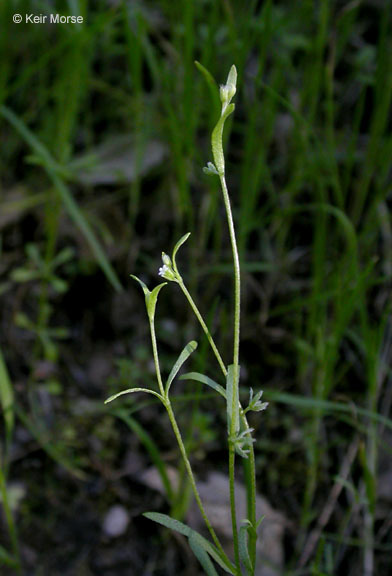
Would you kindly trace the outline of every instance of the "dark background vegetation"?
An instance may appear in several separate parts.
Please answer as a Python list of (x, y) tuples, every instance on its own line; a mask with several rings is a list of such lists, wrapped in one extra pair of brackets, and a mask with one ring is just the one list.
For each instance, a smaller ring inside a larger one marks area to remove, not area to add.
[[(151, 286), (158, 282), (161, 250), (169, 252), (177, 239), (188, 230), (193, 234), (179, 256), (180, 268), (228, 361), (231, 350), (231, 254), (218, 184), (200, 170), (211, 158), (209, 137), (218, 114), (209, 89), (193, 62), (198, 59), (222, 83), (234, 62), (239, 72), (236, 112), (227, 129), (227, 171), (238, 234), (243, 275), (242, 352), (243, 388), (262, 389), (271, 406), (254, 420), (259, 491), (284, 518), (284, 574), (383, 576), (392, 573), (391, 343), (390, 288), (392, 266), (391, 185), (392, 8), (389, 0), (337, 1), (133, 0), (5, 1), (1, 2), (0, 59), (1, 200), (0, 211), (0, 380), (2, 415), (0, 560), (3, 574), (14, 574), (18, 546), (25, 575), (167, 575), (200, 573), (183, 544), (140, 516), (144, 510), (170, 511), (168, 499), (143, 480), (144, 471), (154, 465), (178, 467), (178, 451), (162, 407), (138, 397), (103, 406), (107, 396), (131, 386), (154, 386), (147, 320), (142, 295), (128, 274), (137, 273)], [(197, 474), (204, 479), (209, 469), (226, 473), (225, 410), (220, 400), (189, 383), (176, 382), (176, 408)], [(157, 329), (165, 372), (188, 340), (195, 337), (201, 345), (188, 366), (219, 378), (217, 366), (182, 296), (173, 284), (160, 294)], [(81, 26), (12, 24), (13, 13), (82, 14), (85, 21)], [(107, 527), (109, 511), (129, 522), (116, 538)], [(187, 489), (172, 504), (183, 515), (187, 506)], [(315, 547), (304, 557), (311, 533), (316, 536)]]

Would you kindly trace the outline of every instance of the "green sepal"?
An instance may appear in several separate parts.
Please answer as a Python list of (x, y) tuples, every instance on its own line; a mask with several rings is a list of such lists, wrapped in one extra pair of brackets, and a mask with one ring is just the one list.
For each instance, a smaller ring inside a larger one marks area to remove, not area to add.
[(219, 384), (207, 376), (200, 373), (192, 372), (191, 373), (187, 373), (181, 376), (179, 380), (193, 380), (199, 382), (208, 386), (218, 392), (222, 397), (226, 399), (226, 392), (224, 388)]
[(182, 366), (192, 353), (197, 349), (198, 343), (195, 341), (190, 341), (184, 348), (180, 354), (171, 371), (167, 380), (166, 387), (166, 395), (168, 394), (171, 385), (178, 372)]

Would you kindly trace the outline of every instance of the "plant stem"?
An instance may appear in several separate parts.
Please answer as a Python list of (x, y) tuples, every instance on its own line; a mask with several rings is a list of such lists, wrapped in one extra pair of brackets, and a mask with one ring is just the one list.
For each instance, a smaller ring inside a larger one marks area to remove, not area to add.
[(165, 393), (162, 380), (159, 362), (159, 359), (157, 345), (155, 329), (155, 324), (153, 319), (150, 319), (150, 330), (151, 338), (153, 353), (156, 375), (161, 395), (165, 398)]
[[(219, 175), (221, 185), (228, 224), (233, 257), (234, 269), (234, 294), (235, 298), (234, 311), (234, 338), (233, 353), (234, 381), (233, 386), (238, 388), (239, 384), (239, 353), (240, 331), (240, 265), (231, 206), (224, 173)], [(237, 528), (236, 509), (235, 486), (235, 451), (233, 443), (229, 438), (229, 470), (230, 492), (230, 499), (233, 539), (236, 565), (241, 574), (239, 554), (238, 532)], [(230, 436), (232, 439), (235, 435), (235, 420), (233, 417), (231, 421)], [(239, 395), (233, 391), (233, 400), (232, 413), (239, 408), (234, 404)]]
[(220, 553), (222, 559), (228, 567), (233, 568), (231, 563), (224, 550), (214, 530), (206, 513), (198, 491), (194, 476), (181, 435), (169, 398), (166, 397), (165, 405), (173, 430), (176, 437), (185, 466), (188, 474), (194, 495), (202, 517), (209, 531), (214, 542)]
[[(249, 444), (249, 453), (248, 458), (250, 485), (247, 486), (247, 509), (248, 519), (255, 528), (256, 524), (256, 476), (255, 457), (253, 443)], [(220, 366), (223, 376), (227, 378), (227, 370), (213, 338), (196, 304), (181, 278), (178, 283), (196, 316), (206, 336)], [(253, 567), (255, 566), (256, 558), (256, 546), (257, 534), (252, 529), (249, 533), (249, 552)], [(243, 429), (249, 429), (249, 425), (240, 403), (240, 417)]]
[(226, 379), (227, 375), (227, 370), (224, 363), (211, 334), (205, 322), (194, 301), (192, 297), (181, 278), (178, 282), (193, 311), (199, 322), (206, 336), (213, 351), (223, 373)]
[(238, 367), (239, 363), (240, 322), (240, 265), (233, 218), (229, 196), (224, 174), (220, 174), (220, 180), (227, 217), (228, 225), (233, 257), (234, 269), (234, 293), (235, 297), (234, 314), (234, 336), (233, 359), (233, 365)]
[(184, 463), (188, 474), (193, 492), (198, 506), (203, 519), (219, 552), (222, 559), (228, 567), (232, 568), (232, 564), (224, 551), (216, 534), (206, 513), (197, 488), (196, 483), (186, 450), (168, 395), (164, 389), (160, 368), (158, 351), (156, 337), (154, 320), (150, 318), (150, 330), (153, 353), (155, 367), (157, 379), (160, 391), (163, 398), (163, 402), (167, 411), (173, 430), (177, 440)]

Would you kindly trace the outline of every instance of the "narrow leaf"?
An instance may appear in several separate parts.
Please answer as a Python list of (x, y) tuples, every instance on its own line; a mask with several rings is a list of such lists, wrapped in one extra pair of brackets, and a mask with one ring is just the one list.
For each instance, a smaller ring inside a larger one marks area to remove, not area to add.
[(166, 393), (168, 393), (170, 389), (171, 384), (182, 366), (189, 357), (196, 349), (198, 345), (196, 341), (190, 341), (184, 348), (179, 356), (170, 373), (167, 381), (166, 388)]
[(179, 380), (191, 380), (199, 382), (208, 386), (218, 392), (222, 397), (226, 399), (226, 392), (224, 388), (219, 384), (207, 376), (200, 373), (192, 372), (191, 373), (187, 373), (181, 376)]
[(205, 538), (185, 524), (164, 514), (153, 512), (148, 512), (143, 514), (143, 516), (183, 535), (189, 538), (192, 536), (196, 537), (200, 546), (203, 546), (204, 550), (212, 557), (221, 568), (231, 575), (235, 574), (233, 566), (229, 566), (224, 562), (215, 546)]
[(149, 389), (145, 388), (132, 388), (120, 392), (106, 399), (104, 403), (107, 404), (111, 402), (121, 396), (127, 394), (138, 392), (145, 392), (153, 395), (160, 399), (164, 404), (164, 400), (162, 397), (159, 393)]
[(237, 371), (235, 365), (228, 366), (227, 383), (226, 389), (227, 393), (227, 407), (228, 425), (228, 429), (229, 435), (238, 433), (240, 425), (239, 420), (239, 395), (238, 384), (239, 366), (237, 366)]
[(240, 527), (239, 534), (239, 551), (240, 559), (246, 570), (249, 576), (253, 575), (253, 569), (251, 560), (249, 555), (248, 546), (248, 526), (245, 525)]
[(204, 570), (207, 576), (218, 576), (218, 575), (209, 556), (203, 547), (200, 543), (199, 539), (193, 534), (189, 537), (189, 544), (196, 557), (200, 563)]
[(216, 115), (218, 115), (220, 110), (220, 103), (218, 86), (214, 78), (207, 68), (206, 68), (199, 62), (195, 60), (195, 65), (197, 69), (201, 72), (205, 79), (211, 94)]
[(157, 286), (151, 291), (148, 288), (144, 282), (140, 280), (137, 276), (131, 275), (132, 278), (137, 281), (142, 288), (145, 296), (145, 300), (147, 312), (150, 321), (154, 320), (156, 306), (159, 292), (167, 283), (162, 283)]
[(166, 282), (160, 284), (153, 289), (150, 294), (148, 299), (146, 295), (146, 301), (147, 311), (150, 321), (154, 320), (156, 306), (159, 292), (167, 283)]
[(212, 133), (211, 143), (213, 155), (215, 166), (221, 176), (225, 171), (225, 164), (224, 157), (222, 139), (223, 141), (223, 131), (225, 122), (229, 115), (234, 112), (235, 106), (234, 104), (229, 104), (216, 125)]
[(179, 249), (187, 240), (191, 234), (189, 231), (188, 233), (181, 237), (175, 245), (173, 249), (172, 255), (172, 259), (174, 270), (177, 271), (176, 260), (176, 256)]
[(144, 293), (146, 297), (147, 296), (151, 294), (150, 290), (148, 288), (145, 283), (136, 276), (131, 274), (130, 276), (136, 281), (137, 281), (142, 288), (142, 289)]
[(191, 536), (192, 530), (190, 527), (183, 523), (164, 514), (155, 512), (145, 512), (143, 516), (157, 523), (162, 525), (183, 535), (187, 537)]

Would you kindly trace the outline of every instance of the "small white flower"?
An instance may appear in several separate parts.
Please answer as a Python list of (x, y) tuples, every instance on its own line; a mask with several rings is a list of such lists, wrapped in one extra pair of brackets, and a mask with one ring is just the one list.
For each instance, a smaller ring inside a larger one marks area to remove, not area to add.
[(165, 263), (163, 266), (159, 268), (158, 274), (167, 280), (172, 281), (177, 281), (174, 271), (168, 266)]

